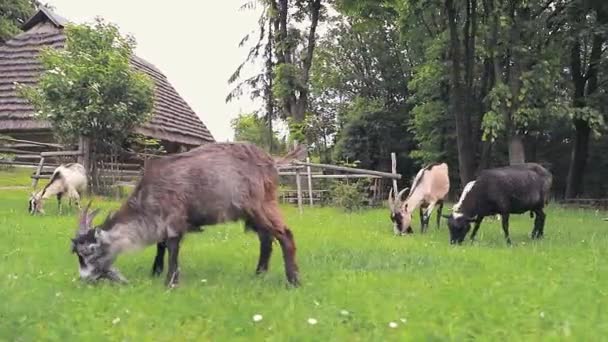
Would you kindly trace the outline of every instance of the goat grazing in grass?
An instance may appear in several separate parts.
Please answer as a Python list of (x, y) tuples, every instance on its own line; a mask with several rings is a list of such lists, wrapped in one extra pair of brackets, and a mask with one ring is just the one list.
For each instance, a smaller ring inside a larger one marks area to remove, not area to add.
[(41, 190), (32, 194), (29, 200), (29, 211), (32, 215), (38, 213), (44, 214), (43, 201), (55, 195), (58, 202), (58, 210), (61, 215), (62, 211), (62, 205), (61, 201), (64, 196), (68, 198), (70, 206), (74, 200), (80, 210), (80, 195), (86, 191), (88, 184), (86, 170), (81, 164), (75, 163), (61, 165), (55, 169), (48, 184)]
[(414, 180), (410, 191), (405, 202), (401, 199), (404, 193), (407, 192), (408, 188), (401, 191), (395, 198), (391, 189), (388, 200), (391, 211), (391, 219), (394, 224), (394, 234), (412, 233), (411, 222), (413, 213), (419, 206), (420, 210), (421, 232), (427, 231), (430, 216), (436, 204), (439, 206), (437, 212), (437, 226), (439, 228), (442, 209), (444, 200), (449, 192), (450, 187), (448, 167), (445, 163), (427, 165), (419, 171)]
[(152, 275), (160, 275), (163, 271), (165, 249), (169, 255), (168, 270), (165, 283), (170, 287), (177, 285), (179, 276), (178, 257), (181, 240), (187, 232), (200, 231), (198, 227), (243, 219), (246, 229), (257, 232), (260, 243), (260, 253), (256, 273), (267, 272), (274, 239), (278, 240), (283, 252), (286, 276), (289, 283), (298, 286), (298, 269), (295, 258), (296, 248), (292, 232), (286, 225), (279, 209), (277, 197), (278, 177), (277, 165), (286, 164), (301, 154), (305, 149), (297, 149), (277, 161), (255, 145), (247, 143), (215, 143), (202, 146), (187, 152), (150, 160), (138, 184), (128, 199), (116, 213), (108, 217), (102, 225), (91, 229), (91, 222), (95, 213), (89, 214), (87, 206), (81, 217), (80, 227), (72, 243), (73, 252), (78, 256), (81, 278), (92, 280), (103, 278), (114, 280), (125, 280), (112, 265), (119, 253), (154, 244), (158, 246), (152, 269)]
[(471, 240), (474, 239), (484, 217), (492, 215), (500, 214), (502, 226), (507, 243), (511, 244), (508, 228), (510, 214), (521, 214), (528, 211), (535, 214), (535, 221), (531, 236), (533, 239), (540, 238), (544, 235), (545, 214), (543, 210), (548, 198), (552, 182), (552, 174), (537, 163), (527, 163), (505, 167), (485, 170), (481, 171), (476, 180), (468, 183), (465, 187), (458, 203), (454, 206), (453, 213), (447, 217), (451, 243), (461, 243), (470, 229), (470, 223), (475, 222), (475, 226), (471, 235)]

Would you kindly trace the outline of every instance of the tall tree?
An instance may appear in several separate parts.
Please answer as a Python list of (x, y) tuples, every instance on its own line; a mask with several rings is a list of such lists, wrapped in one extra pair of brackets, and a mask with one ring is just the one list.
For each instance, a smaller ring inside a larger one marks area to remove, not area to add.
[(450, 110), (455, 119), (456, 127), (459, 167), (461, 183), (464, 184), (473, 179), (476, 166), (475, 151), (475, 145), (471, 117), (468, 108), (469, 99), (473, 98), (471, 81), (473, 77), (472, 69), (475, 47), (475, 39), (476, 29), (475, 20), (477, 8), (475, 0), (466, 0), (467, 8), (465, 16), (465, 25), (462, 31), (462, 38), (459, 32), (458, 21), (458, 10), (453, 0), (445, 0), (445, 8), (447, 16), (449, 39), (450, 83)]
[[(322, 0), (269, 0), (271, 9), (276, 16), (274, 24), (276, 38), (275, 51), (276, 58), (275, 73), (275, 80), (273, 87), (275, 95), (279, 101), (283, 117), (291, 119), (297, 128), (304, 120), (309, 103), (309, 87), (310, 75), (317, 39), (317, 28), (323, 16), (322, 9)], [(306, 28), (301, 29), (297, 26), (307, 26)]]
[[(275, 62), (274, 57), (275, 35), (274, 31), (276, 16), (273, 14), (270, 2), (265, 0), (254, 0), (245, 2), (241, 9), (256, 9), (258, 5), (262, 7), (258, 24), (259, 37), (249, 49), (246, 59), (237, 68), (228, 80), (229, 84), (236, 84), (234, 89), (227, 95), (226, 102), (230, 102), (248, 92), (251, 99), (262, 99), (264, 104), (264, 109), (252, 113), (258, 115), (260, 111), (265, 111), (264, 115), (266, 126), (266, 143), (268, 144), (270, 152), (274, 152), (273, 137), (274, 133), (273, 126), (273, 120), (277, 119), (276, 110), (277, 104), (272, 90), (273, 84)], [(251, 77), (241, 80), (243, 68), (247, 65), (255, 65), (261, 58), (264, 66), (262, 70), (256, 72)], [(247, 34), (238, 45), (242, 47), (250, 40), (251, 35)]]
[(582, 182), (587, 164), (588, 158), (591, 133), (595, 122), (601, 117), (598, 112), (589, 108), (591, 99), (598, 94), (600, 77), (608, 77), (605, 72), (602, 73), (600, 66), (606, 50), (605, 46), (608, 36), (608, 4), (604, 1), (573, 1), (568, 18), (571, 23), (571, 33), (574, 41), (571, 47), (570, 67), (572, 75), (573, 91), (572, 99), (573, 105), (577, 110), (573, 120), (575, 131), (567, 182), (566, 198), (576, 197), (582, 190)]

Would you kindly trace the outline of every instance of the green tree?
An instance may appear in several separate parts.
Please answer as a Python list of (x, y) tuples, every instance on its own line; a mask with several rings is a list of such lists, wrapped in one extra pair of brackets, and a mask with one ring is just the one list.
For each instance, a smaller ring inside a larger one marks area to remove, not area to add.
[(153, 83), (146, 74), (132, 69), (130, 62), (135, 44), (134, 38), (121, 36), (117, 26), (98, 20), (92, 25), (69, 25), (65, 30), (67, 38), (65, 49), (46, 48), (40, 55), (44, 70), (37, 85), (32, 87), (22, 87), (22, 94), (34, 105), (37, 118), (50, 122), (59, 139), (72, 142), (82, 136), (110, 144), (121, 144), (134, 127), (147, 121), (151, 115), (153, 103)]
[(64, 29), (67, 37), (65, 49), (45, 48), (40, 56), (44, 70), (36, 86), (20, 87), (21, 94), (34, 105), (36, 118), (50, 122), (59, 141), (74, 143), (79, 137), (89, 138), (92, 143), (93, 155), (91, 174), (98, 191), (99, 184), (95, 156), (102, 153), (109, 154), (114, 158), (118, 153), (135, 127), (147, 121), (152, 113), (154, 92), (153, 83), (147, 75), (133, 69), (130, 63), (135, 42), (131, 36), (123, 37), (116, 26), (98, 19), (93, 25), (69, 25)]
[(15, 35), (21, 32), (20, 26), (33, 15), (40, 2), (33, 0), (0, 0), (0, 43), (5, 41)]
[(267, 132), (267, 127), (263, 119), (254, 114), (241, 114), (231, 120), (231, 126), (234, 131), (234, 141), (247, 141), (255, 144), (267, 150), (270, 150), (270, 146), (274, 146), (275, 150), (280, 153), (286, 149), (285, 143), (279, 139), (277, 132), (273, 132), (272, 141), (270, 141)]

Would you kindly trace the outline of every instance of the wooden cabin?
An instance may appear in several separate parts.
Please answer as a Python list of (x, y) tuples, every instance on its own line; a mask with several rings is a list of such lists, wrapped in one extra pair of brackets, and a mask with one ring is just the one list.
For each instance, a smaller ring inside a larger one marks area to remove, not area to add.
[[(49, 46), (59, 49), (64, 47), (66, 39), (64, 30), (67, 20), (42, 7), (22, 26), (23, 32), (0, 44), (0, 135), (8, 135), (16, 139), (50, 143), (54, 142), (50, 124), (34, 118), (33, 108), (26, 101), (17, 95), (16, 83), (31, 85), (36, 83), (42, 70), (41, 64), (37, 58), (42, 47)], [(168, 153), (183, 151), (205, 143), (214, 142), (214, 138), (198, 116), (180, 96), (160, 70), (143, 59), (134, 56), (131, 61), (132, 67), (149, 75), (155, 84), (154, 112), (151, 121), (135, 129), (136, 132), (159, 140)]]

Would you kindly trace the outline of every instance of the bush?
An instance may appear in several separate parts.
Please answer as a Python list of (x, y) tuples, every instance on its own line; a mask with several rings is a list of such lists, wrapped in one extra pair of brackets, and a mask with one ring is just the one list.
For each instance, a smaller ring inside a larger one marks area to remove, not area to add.
[[(13, 154), (0, 153), (0, 161), (5, 162), (13, 162), (15, 159), (15, 155)], [(0, 163), (0, 169), (6, 170), (11, 168), (14, 166), (10, 164), (6, 164), (2, 163), (1, 165)]]
[(355, 183), (339, 183), (333, 187), (332, 192), (333, 204), (347, 211), (353, 211), (358, 210), (362, 208), (365, 197), (359, 186)]

